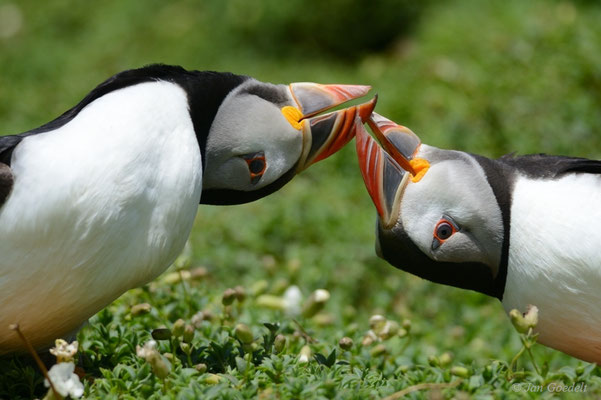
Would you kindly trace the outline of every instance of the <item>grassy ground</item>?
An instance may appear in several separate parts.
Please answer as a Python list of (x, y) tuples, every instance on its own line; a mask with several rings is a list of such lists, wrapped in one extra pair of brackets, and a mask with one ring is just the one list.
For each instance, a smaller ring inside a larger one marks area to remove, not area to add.
[[(375, 212), (360, 177), (352, 145), (305, 172), (276, 194), (254, 203), (235, 207), (200, 207), (187, 254), (180, 261), (180, 268), (197, 272), (181, 282), (175, 269), (144, 288), (132, 290), (91, 320), (79, 337), (82, 363), (87, 373), (86, 398), (381, 398), (422, 382), (451, 384), (411, 393), (412, 398), (534, 398), (542, 393), (512, 391), (512, 384), (586, 383), (589, 398), (601, 396), (600, 369), (539, 345), (532, 349), (539, 373), (526, 355), (521, 356), (512, 375), (507, 368), (522, 345), (498, 301), (474, 293), (435, 285), (396, 270), (377, 258), (373, 250)], [(188, 68), (228, 70), (272, 82), (306, 81), (371, 84), (380, 95), (378, 111), (413, 129), (426, 143), (495, 157), (513, 151), (520, 153), (542, 152), (601, 158), (601, 8), (583, 3), (513, 0), (502, 2), (455, 1), (436, 3), (426, 11), (412, 37), (399, 38), (384, 51), (364, 51), (350, 60), (308, 50), (256, 48), (219, 23), (244, 18), (233, 1), (224, 9), (212, 10), (209, 2), (182, 1), (166, 5), (156, 0), (137, 4), (111, 0), (93, 5), (56, 0), (43, 6), (33, 1), (18, 2), (21, 24), (13, 34), (0, 38), (0, 132), (17, 133), (45, 123), (79, 101), (95, 84), (118, 71), (152, 62), (178, 63)], [(176, 338), (159, 341), (160, 352), (173, 354), (171, 373), (163, 380), (152, 373), (149, 365), (136, 356), (135, 346), (146, 342), (155, 328), (171, 328), (179, 317), (196, 329), (187, 355)], [(315, 289), (327, 289), (332, 296), (316, 317), (295, 317), (267, 305), (260, 293), (280, 296), (290, 285), (298, 285), (305, 301)], [(31, 390), (40, 390), (41, 375), (21, 360), (0, 361), (0, 398), (28, 397)], [(403, 325), (407, 334), (371, 344), (361, 345), (374, 313)], [(225, 289), (240, 285), (247, 297), (225, 308), (221, 303)], [(250, 326), (255, 344), (242, 345), (234, 328), (239, 322)], [(270, 343), (276, 329), (285, 336), (288, 344), (277, 354)], [(299, 363), (299, 352), (307, 343), (314, 355), (307, 364)], [(131, 306), (149, 302), (151, 312), (133, 316)], [(348, 352), (337, 347), (343, 335), (352, 338), (354, 344)], [(582, 398), (580, 393), (558, 394), (546, 391), (541, 396)], [(0, 24), (6, 26), (6, 2), (0, 2)], [(352, 26), (368, 35), (371, 26)]]

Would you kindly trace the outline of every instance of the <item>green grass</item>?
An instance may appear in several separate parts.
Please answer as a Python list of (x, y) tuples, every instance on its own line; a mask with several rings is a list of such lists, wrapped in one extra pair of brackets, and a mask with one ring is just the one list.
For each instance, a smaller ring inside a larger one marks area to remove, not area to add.
[[(398, 271), (376, 257), (373, 249), (375, 210), (362, 184), (352, 144), (336, 155), (304, 172), (279, 192), (254, 203), (233, 207), (200, 206), (184, 268), (205, 267), (206, 277), (173, 283), (161, 278), (143, 288), (130, 291), (92, 319), (80, 335), (82, 363), (88, 375), (85, 397), (94, 398), (353, 398), (379, 398), (419, 383), (457, 382), (460, 377), (451, 374), (451, 367), (466, 366), (467, 375), (455, 388), (427, 389), (412, 394), (413, 398), (451, 398), (531, 398), (537, 395), (511, 392), (512, 383), (585, 382), (589, 398), (601, 396), (599, 369), (538, 344), (532, 351), (542, 374), (536, 373), (528, 357), (522, 356), (512, 377), (506, 368), (522, 346), (499, 302), (479, 294), (436, 285)], [(55, 1), (44, 5), (31, 1), (18, 2), (24, 21), (16, 35), (0, 40), (0, 132), (17, 133), (43, 124), (75, 104), (96, 84), (116, 72), (152, 62), (179, 64), (188, 68), (226, 70), (277, 83), (300, 81), (371, 84), (380, 97), (377, 111), (413, 129), (428, 144), (496, 157), (507, 152), (539, 152), (601, 158), (601, 8), (591, 5), (539, 0), (494, 2), (462, 1), (440, 2), (425, 11), (413, 36), (399, 38), (385, 51), (364, 53), (352, 61), (315, 50), (275, 52), (243, 40), (225, 21), (237, 21), (235, 1), (224, 10), (209, 2), (182, 1), (166, 5), (157, 1), (139, 3), (111, 0), (96, 4)], [(293, 319), (285, 313), (261, 307), (252, 291), (265, 280), (268, 293), (279, 295), (288, 285), (297, 284), (306, 298), (314, 289), (325, 288), (332, 294), (319, 317), (296, 319), (312, 339), (311, 350), (326, 358), (299, 365), (298, 354), (306, 341)], [(216, 318), (197, 324), (190, 363), (175, 341), (159, 341), (159, 350), (176, 354), (171, 373), (164, 381), (154, 376), (148, 364), (136, 356), (135, 346), (148, 340), (153, 329), (169, 327), (180, 317), (190, 324), (195, 313), (209, 310)], [(0, 398), (27, 397), (31, 387), (40, 390), (40, 374), (23, 360), (0, 360)], [(398, 322), (411, 320), (409, 335), (384, 341), (385, 353), (378, 355), (378, 344), (360, 345), (374, 313)], [(232, 331), (238, 322), (248, 324), (257, 340), (250, 359)], [(225, 311), (220, 299), (225, 289), (239, 285), (246, 289), (247, 299)], [(273, 355), (265, 322), (279, 324), (278, 331), (287, 337), (288, 344), (282, 353)], [(130, 307), (143, 301), (152, 304), (152, 312), (132, 318)], [(355, 346), (345, 353), (336, 346), (343, 335), (352, 338)], [(336, 348), (336, 364), (328, 366), (327, 356)], [(205, 363), (209, 370), (201, 374), (193, 366)], [(352, 26), (368, 35), (371, 26)], [(582, 398), (578, 393), (557, 396)]]

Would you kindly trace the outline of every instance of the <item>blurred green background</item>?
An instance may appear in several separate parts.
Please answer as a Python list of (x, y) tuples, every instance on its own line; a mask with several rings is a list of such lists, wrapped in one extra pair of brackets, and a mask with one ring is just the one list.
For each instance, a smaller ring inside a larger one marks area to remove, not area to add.
[[(543, 152), (601, 159), (601, 8), (594, 2), (523, 0), (491, 1), (332, 0), (198, 1), (49, 1), (25, 0), (10, 2), (0, 0), (0, 133), (14, 134), (39, 126), (73, 106), (97, 84), (117, 72), (155, 62), (181, 65), (189, 69), (229, 71), (276, 83), (300, 81), (370, 84), (380, 96), (377, 111), (413, 129), (428, 144), (496, 157), (509, 152), (526, 153)], [(194, 264), (209, 268), (216, 294), (233, 285), (250, 286), (264, 278), (272, 285), (298, 284), (305, 295), (317, 288), (327, 288), (333, 295), (326, 311), (333, 315), (335, 329), (353, 321), (365, 326), (369, 315), (378, 312), (396, 319), (411, 318), (416, 336), (404, 355), (425, 362), (426, 356), (449, 350), (463, 363), (483, 363), (492, 358), (510, 359), (520, 346), (499, 302), (475, 293), (431, 284), (402, 272), (377, 259), (373, 250), (375, 210), (364, 188), (351, 144), (331, 158), (310, 168), (277, 193), (255, 203), (233, 207), (200, 206), (191, 241)], [(535, 351), (556, 367), (576, 363), (573, 359), (542, 347)]]

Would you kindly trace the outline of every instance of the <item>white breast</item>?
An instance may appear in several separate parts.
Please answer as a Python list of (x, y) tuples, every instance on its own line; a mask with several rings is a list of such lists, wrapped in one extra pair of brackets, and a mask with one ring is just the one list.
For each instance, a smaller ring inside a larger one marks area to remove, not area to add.
[(165, 82), (149, 82), (112, 92), (96, 100), (86, 107), (72, 120), (58, 130), (25, 138), (14, 151), (12, 164), (15, 180), (13, 191), (0, 211), (0, 354), (22, 347), (14, 333), (5, 328), (12, 323), (18, 323), (35, 346), (42, 346), (76, 329), (91, 316), (130, 288), (146, 283), (162, 272), (182, 249), (191, 229), (200, 197), (202, 171), (200, 153), (188, 109), (186, 94), (179, 86)]
[(539, 342), (585, 360), (601, 363), (601, 176), (589, 174), (566, 175), (556, 181), (534, 180), (520, 178), (516, 183), (512, 203), (508, 274), (503, 301), (504, 308), (508, 311), (514, 308), (524, 311), (529, 303), (539, 307)]

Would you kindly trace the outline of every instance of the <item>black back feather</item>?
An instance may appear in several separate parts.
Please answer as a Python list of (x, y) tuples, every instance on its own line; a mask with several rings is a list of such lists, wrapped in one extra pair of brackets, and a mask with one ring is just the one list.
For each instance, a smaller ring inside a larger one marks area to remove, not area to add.
[(14, 178), (11, 170), (9, 166), (5, 164), (0, 162), (0, 206), (2, 206), (12, 189), (14, 182)]
[(601, 160), (592, 160), (584, 158), (548, 155), (544, 154), (535, 154), (520, 156), (516, 156), (513, 154), (508, 154), (498, 159), (499, 162), (514, 169), (523, 174), (531, 178), (555, 179), (570, 173), (584, 173), (601, 174)]
[(113, 91), (141, 83), (161, 80), (175, 83), (181, 86), (187, 93), (190, 113), (201, 151), (203, 164), (206, 141), (210, 127), (220, 105), (229, 92), (249, 78), (245, 76), (211, 71), (188, 71), (181, 67), (161, 64), (153, 64), (142, 68), (123, 71), (106, 80), (95, 88), (82, 100), (78, 104), (50, 122), (32, 130), (16, 135), (0, 137), (0, 162), (10, 165), (10, 160), (14, 149), (25, 137), (54, 130), (64, 125), (70, 121), (85, 107), (97, 99)]

